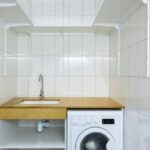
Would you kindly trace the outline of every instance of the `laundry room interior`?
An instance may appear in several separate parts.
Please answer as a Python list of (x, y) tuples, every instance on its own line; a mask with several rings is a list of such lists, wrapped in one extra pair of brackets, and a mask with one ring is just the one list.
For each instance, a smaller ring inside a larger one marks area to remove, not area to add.
[(0, 150), (15, 150), (28, 149), (43, 150), (47, 149), (52, 150), (149, 150), (150, 144), (150, 40), (150, 0), (0, 0)]

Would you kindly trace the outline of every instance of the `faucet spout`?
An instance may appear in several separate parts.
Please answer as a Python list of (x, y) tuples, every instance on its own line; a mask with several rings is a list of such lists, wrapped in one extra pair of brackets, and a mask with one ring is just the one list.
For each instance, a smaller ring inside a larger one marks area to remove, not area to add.
[(44, 82), (43, 75), (41, 73), (39, 76), (39, 82), (41, 82), (41, 84), (40, 95), (39, 95), (42, 100), (44, 97)]

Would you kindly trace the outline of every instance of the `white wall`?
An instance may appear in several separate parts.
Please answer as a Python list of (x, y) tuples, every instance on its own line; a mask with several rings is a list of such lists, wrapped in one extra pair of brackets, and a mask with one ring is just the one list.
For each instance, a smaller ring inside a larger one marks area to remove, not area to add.
[(2, 27), (0, 27), (0, 103), (2, 103), (12, 98), (16, 97), (17, 91), (17, 78), (16, 80), (17, 72), (17, 66), (16, 55), (17, 47), (16, 33), (14, 31), (10, 30), (8, 30), (7, 35), (7, 44), (6, 51), (5, 53), (4, 42), (4, 36), (5, 38), (4, 32), (4, 28)]
[[(140, 6), (129, 15), (124, 21), (121, 25), (121, 32), (120, 30), (121, 36), (120, 47), (119, 52), (120, 50), (120, 59), (118, 59), (118, 40), (117, 42), (118, 35), (116, 30), (113, 30), (110, 34), (110, 97), (120, 101), (126, 106), (125, 112), (124, 127), (124, 150), (149, 150), (150, 142), (150, 115), (149, 111), (150, 105), (150, 79), (146, 78), (147, 72), (146, 65), (147, 67), (147, 55), (146, 50), (147, 34), (146, 25), (147, 21), (146, 14), (146, 6)], [(118, 77), (118, 69), (120, 73)]]
[(38, 26), (42, 25), (43, 26), (87, 26), (92, 25), (94, 19), (96, 14), (96, 0), (31, 0), (32, 11), (31, 12), (31, 17), (34, 25)]
[(31, 35), (31, 37), (26, 34), (18, 34), (18, 91), (18, 96), (39, 96), (40, 88), (40, 84), (38, 81), (39, 74), (42, 73), (44, 76), (44, 84), (45, 96), (80, 96), (87, 97), (109, 96), (109, 33), (97, 33), (93, 32), (89, 33), (68, 33), (60, 32), (58, 33), (35, 33)]

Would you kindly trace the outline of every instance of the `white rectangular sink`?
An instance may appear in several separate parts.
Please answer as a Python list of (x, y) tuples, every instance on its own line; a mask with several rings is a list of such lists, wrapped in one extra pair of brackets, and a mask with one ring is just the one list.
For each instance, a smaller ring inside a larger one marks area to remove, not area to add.
[(59, 104), (59, 100), (25, 100), (21, 102), (18, 104), (29, 105), (46, 105), (50, 104), (51, 105)]

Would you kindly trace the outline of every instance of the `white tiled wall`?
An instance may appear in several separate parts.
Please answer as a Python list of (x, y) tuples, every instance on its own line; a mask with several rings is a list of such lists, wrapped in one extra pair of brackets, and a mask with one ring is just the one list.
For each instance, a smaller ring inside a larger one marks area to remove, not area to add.
[(35, 33), (30, 36), (24, 33), (18, 34), (18, 96), (39, 96), (40, 88), (40, 84), (38, 81), (38, 77), (41, 72), (44, 77), (44, 84), (45, 96), (87, 96), (91, 97), (98, 96), (104, 96), (104, 97), (109, 95), (109, 33), (98, 32), (96, 33), (93, 32), (89, 33), (66, 33), (63, 32), (59, 33)]
[[(146, 30), (146, 22), (147, 24), (146, 17), (146, 9), (147, 11), (146, 4), (137, 8), (121, 25), (121, 32), (120, 30), (121, 36), (121, 43), (119, 51), (120, 51), (120, 60), (118, 58), (118, 40), (117, 42), (118, 35), (116, 30), (113, 30), (110, 34), (110, 97), (111, 97), (123, 103), (126, 107), (125, 111), (124, 128), (124, 150), (149, 150), (150, 136), (150, 110), (149, 112), (150, 104), (149, 100), (150, 98), (150, 91), (149, 93), (150, 85), (150, 79), (145, 77), (147, 76), (146, 67), (147, 56), (146, 49), (147, 51), (146, 44), (147, 37)], [(120, 76), (118, 76), (118, 68), (120, 71)]]
[(39, 25), (48, 26), (85, 26), (92, 25), (92, 23), (95, 17), (96, 13), (96, 1), (99, 1), (97, 0), (31, 0), (31, 7), (32, 5), (31, 12), (32, 20), (34, 24), (34, 25), (39, 26)]
[(16, 97), (17, 91), (17, 78), (16, 80), (17, 72), (17, 66), (16, 55), (17, 47), (16, 33), (14, 31), (10, 30), (8, 30), (7, 35), (7, 49), (5, 53), (4, 46), (4, 28), (2, 27), (0, 27), (0, 103), (4, 103), (3, 102), (15, 97)]

